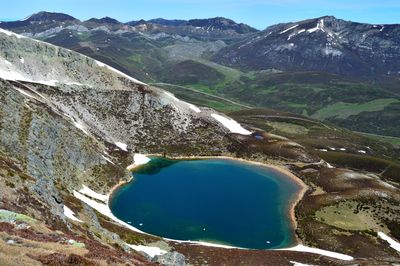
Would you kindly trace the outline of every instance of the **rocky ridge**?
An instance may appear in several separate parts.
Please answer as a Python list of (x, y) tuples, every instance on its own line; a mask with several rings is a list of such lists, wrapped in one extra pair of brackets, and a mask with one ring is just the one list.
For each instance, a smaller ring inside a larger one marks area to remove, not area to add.
[(375, 25), (359, 23), (338, 19), (332, 16), (327, 16), (319, 18), (306, 20), (297, 22), (285, 23), (274, 25), (243, 40), (219, 51), (215, 58), (217, 62), (252, 70), (277, 69), (283, 71), (321, 71), (357, 77), (395, 76), (399, 75), (400, 65), (399, 51), (400, 43), (400, 25)]

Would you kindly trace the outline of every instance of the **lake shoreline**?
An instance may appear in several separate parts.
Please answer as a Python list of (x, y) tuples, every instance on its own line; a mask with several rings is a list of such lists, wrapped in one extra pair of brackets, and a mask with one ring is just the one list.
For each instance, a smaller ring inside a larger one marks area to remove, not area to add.
[[(284, 175), (284, 177), (295, 183), (299, 187), (299, 191), (294, 197), (293, 195), (293, 200), (289, 203), (288, 210), (289, 211), (288, 216), (293, 234), (294, 238), (293, 245), (290, 245), (290, 247), (302, 243), (298, 237), (295, 233), (297, 226), (297, 222), (295, 214), (295, 208), (299, 202), (303, 199), (304, 195), (309, 188), (302, 180), (287, 169), (283, 166), (279, 165), (268, 164), (261, 162), (251, 161), (246, 159), (226, 156), (178, 156), (176, 157), (164, 156), (161, 154), (147, 154), (146, 157), (158, 157), (167, 159), (172, 160), (194, 160), (215, 159), (219, 159), (237, 161), (269, 168), (279, 173)], [(108, 203), (109, 204), (114, 193), (117, 189), (126, 184), (130, 182), (134, 179), (134, 175), (132, 174), (130, 180), (122, 180), (117, 184), (112, 187), (109, 194), (110, 199)], [(145, 164), (137, 164), (139, 165), (132, 164), (127, 167), (128, 171), (132, 172)]]

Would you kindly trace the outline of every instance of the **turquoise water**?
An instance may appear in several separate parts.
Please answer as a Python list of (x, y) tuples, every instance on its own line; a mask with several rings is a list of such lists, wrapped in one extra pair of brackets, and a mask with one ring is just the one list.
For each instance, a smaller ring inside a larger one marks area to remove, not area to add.
[(198, 240), (247, 248), (264, 249), (287, 247), (294, 243), (294, 232), (289, 217), (290, 204), (296, 197), (301, 188), (298, 184), (283, 174), (271, 168), (228, 159), (182, 160), (169, 160), (161, 158), (152, 158), (151, 162), (140, 168), (133, 173), (133, 181), (122, 186), (113, 193), (110, 203), (110, 208), (115, 216), (147, 233), (176, 240)]

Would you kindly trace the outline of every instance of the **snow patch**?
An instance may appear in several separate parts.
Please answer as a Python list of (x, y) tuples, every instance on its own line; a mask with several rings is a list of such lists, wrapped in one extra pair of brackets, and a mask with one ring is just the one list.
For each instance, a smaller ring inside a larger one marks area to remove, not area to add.
[(335, 56), (341, 56), (343, 54), (340, 50), (332, 48), (333, 47), (328, 46), (324, 48), (322, 48), (322, 51), (325, 55), (330, 56), (328, 55)]
[[(74, 126), (82, 131), (87, 135), (89, 136), (89, 132), (87, 131), (85, 127), (82, 123), (66, 113), (62, 113), (67, 117), (73, 122)], [(45, 98), (39, 94), (42, 98), (47, 99)]]
[(21, 57), (20, 60), (20, 61), (23, 65), (25, 61), (23, 57)]
[(236, 133), (244, 135), (248, 135), (252, 134), (251, 132), (243, 128), (239, 123), (232, 119), (216, 114), (211, 114), (211, 116), (227, 128), (233, 133)]
[(247, 249), (245, 248), (236, 247), (222, 244), (221, 244), (206, 242), (201, 241), (183, 240), (177, 240), (173, 239), (163, 238), (163, 239), (176, 242), (179, 243), (184, 243), (194, 245), (200, 245), (204, 246), (221, 248), (230, 249)]
[(146, 156), (142, 154), (136, 153), (133, 159), (134, 163), (128, 166), (127, 169), (127, 170), (131, 170), (136, 167), (140, 165), (147, 164), (151, 159)]
[(24, 18), (22, 21), (25, 21), (29, 19), (34, 15), (36, 15), (36, 13), (31, 15), (30, 15)]
[(306, 264), (294, 261), (290, 261), (291, 264), (292, 262), (293, 266), (312, 266), (314, 265)]
[(129, 247), (137, 251), (146, 253), (148, 255), (152, 258), (157, 255), (163, 255), (167, 253), (167, 251), (163, 250), (158, 247), (153, 247), (141, 245), (137, 245), (127, 244)]
[(319, 20), (315, 28), (308, 29), (307, 32), (312, 33), (316, 31), (320, 31), (318, 30), (325, 32), (324, 27), (324, 20), (322, 19), (320, 20)]
[(390, 248), (391, 247), (397, 251), (398, 252), (400, 252), (400, 243), (394, 240), (384, 233), (382, 232), (378, 232), (378, 236), (382, 239), (386, 241), (390, 244)]
[(134, 156), (134, 164), (136, 165), (140, 165), (147, 164), (151, 159), (146, 156), (142, 154), (136, 153)]
[(200, 113), (201, 111), (198, 107), (192, 104), (188, 103), (187, 103), (190, 109), (191, 109), (197, 113)]
[(288, 41), (297, 34), (295, 33), (292, 34), (291, 33), (287, 39)]
[(327, 167), (330, 168), (334, 168), (332, 165), (326, 162)]
[(16, 87), (13, 88), (15, 89), (22, 94), (30, 98), (36, 99), (35, 98), (35, 97), (20, 89)]
[(87, 132), (84, 126), (81, 122), (77, 121), (74, 120), (76, 119), (71, 118), (73, 122), (73, 123), (75, 126), (77, 128), (84, 132), (86, 135), (89, 135), (88, 130)]
[(306, 31), (305, 29), (302, 29), (297, 32), (290, 34), (287, 39), (288, 41), (293, 38), (293, 37)]
[(298, 24), (297, 24), (293, 26), (280, 32), (279, 34), (282, 34), (287, 32), (299, 26)]
[(347, 260), (352, 260), (355, 259), (351, 256), (335, 252), (333, 252), (321, 249), (309, 247), (307, 247), (301, 244), (298, 245), (290, 248), (278, 249), (276, 250), (283, 250), (294, 251), (310, 253), (322, 255), (338, 259), (349, 261)]
[(85, 86), (89, 86), (78, 82), (67, 82), (64, 84), (69, 85)]
[(164, 91), (165, 94), (174, 100), (181, 103), (184, 103), (189, 106), (189, 108), (197, 113), (200, 113), (201, 111), (198, 107), (192, 104), (182, 101), (174, 96), (173, 94), (168, 92)]
[(10, 65), (8, 66), (12, 66), (12, 63), (5, 59), (4, 60), (5, 64)]
[(359, 153), (366, 154), (366, 151), (364, 150), (358, 150)]
[(68, 218), (74, 221), (81, 222), (83, 221), (77, 218), (76, 217), (74, 212), (69, 208), (65, 205), (64, 206), (64, 215)]
[(6, 69), (0, 69), (0, 78), (7, 80), (20, 81), (30, 82), (35, 83), (39, 83), (45, 85), (51, 86), (55, 86), (58, 81), (56, 80), (50, 80), (46, 81), (40, 80), (32, 80), (23, 76), (22, 74), (14, 70), (8, 68)]
[(305, 29), (302, 29), (298, 31), (297, 34), (300, 34), (306, 31)]
[(7, 69), (8, 70), (0, 69), (0, 78), (7, 80), (11, 80), (18, 81), (16, 80), (26, 81), (26, 78), (19, 73), (13, 70)]
[(133, 78), (126, 74), (114, 68), (99, 61), (95, 60), (96, 64), (101, 67), (105, 67), (110, 70), (130, 80), (136, 83), (143, 85), (148, 85), (138, 80)]
[(9, 36), (14, 36), (18, 38), (25, 38), (24, 36), (8, 31), (1, 28), (0, 27), (0, 32), (5, 34)]
[(98, 200), (104, 202), (108, 202), (109, 197), (108, 195), (100, 194), (92, 190), (86, 186), (84, 185), (82, 185), (82, 189), (78, 190), (80, 191), (78, 192), (86, 195), (90, 197)]
[(115, 145), (121, 149), (125, 151), (127, 151), (127, 144), (120, 142), (115, 142)]
[[(82, 190), (79, 191), (81, 192), (73, 191), (73, 195), (78, 199), (90, 206), (92, 208), (104, 215), (108, 217), (118, 223), (124, 226), (133, 231), (141, 233), (146, 234), (146, 233), (128, 224), (114, 216), (111, 211), (108, 205), (108, 200), (108, 196), (99, 194), (93, 191), (89, 193), (94, 193), (98, 195), (100, 195), (107, 198), (103, 203), (94, 200), (87, 197), (88, 196), (92, 197), (92, 196), (86, 193), (82, 194)], [(83, 195), (86, 194), (87, 196)]]
[(103, 155), (101, 156), (107, 161), (114, 165), (115, 165), (114, 161), (113, 163), (112, 160), (107, 157)]

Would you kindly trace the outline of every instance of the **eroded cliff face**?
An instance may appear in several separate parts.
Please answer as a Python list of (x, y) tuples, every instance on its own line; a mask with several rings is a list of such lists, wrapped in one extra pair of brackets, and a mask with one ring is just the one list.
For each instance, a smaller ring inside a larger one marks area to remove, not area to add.
[[(20, 85), (0, 80), (0, 195), (0, 208), (27, 215), (22, 218), (19, 214), (13, 219), (0, 212), (0, 245), (3, 251), (0, 260), (3, 265), (15, 264), (15, 256), (21, 252), (27, 255), (18, 255), (20, 262), (32, 265), (54, 261), (63, 262), (68, 264), (79, 263), (93, 264), (92, 258), (99, 262), (140, 264), (147, 263), (142, 256), (123, 252), (121, 248), (111, 247), (107, 243), (119, 243), (121, 247), (123, 242), (117, 237), (112, 238), (113, 234), (98, 225), (97, 216), (90, 208), (83, 206), (71, 196), (72, 189), (78, 189), (84, 184), (104, 190), (109, 186), (127, 176), (124, 166), (124, 160), (130, 157), (127, 152), (117, 151), (112, 158), (116, 161), (120, 161), (120, 165), (113, 164), (105, 159), (107, 148), (104, 144), (85, 134), (70, 121), (45, 104), (18, 90)], [(84, 227), (74, 224), (65, 215), (66, 205), (75, 210), (82, 209), (90, 222)], [(84, 253), (91, 255), (83, 258)], [(75, 246), (79, 242), (79, 247)]]

